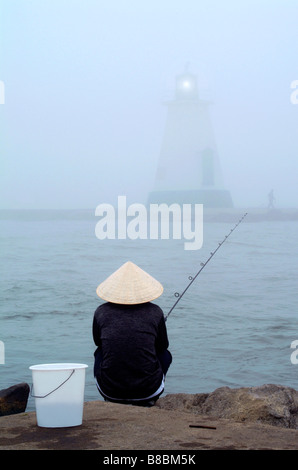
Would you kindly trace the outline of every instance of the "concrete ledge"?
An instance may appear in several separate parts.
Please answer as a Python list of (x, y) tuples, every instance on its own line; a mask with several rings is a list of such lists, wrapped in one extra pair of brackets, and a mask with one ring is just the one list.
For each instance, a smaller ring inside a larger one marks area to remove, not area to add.
[[(298, 430), (294, 429), (280, 428), (272, 425), (242, 422), (230, 419), (217, 419), (206, 415), (183, 410), (166, 410), (157, 405), (151, 408), (144, 408), (127, 405), (121, 405), (99, 401), (85, 402), (83, 422), (81, 426), (70, 428), (42, 428), (37, 426), (35, 412), (23, 413), (16, 415), (0, 417), (0, 450), (154, 450), (177, 450), (181, 451), (229, 449), (234, 450), (264, 449), (293, 450), (298, 448)], [(204, 427), (190, 427), (190, 425), (207, 426), (217, 429), (211, 429)]]

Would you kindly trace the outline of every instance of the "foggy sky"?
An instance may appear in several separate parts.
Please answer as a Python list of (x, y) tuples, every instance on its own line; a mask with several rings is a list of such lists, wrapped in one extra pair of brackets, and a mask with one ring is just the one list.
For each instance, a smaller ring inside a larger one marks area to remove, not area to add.
[(291, 103), (291, 83), (298, 78), (298, 0), (149, 0), (108, 0), (0, 0), (0, 80), (5, 84), (5, 103), (0, 105), (0, 151), (1, 165), (0, 188), (0, 209), (62, 208), (93, 208), (122, 194), (136, 202), (145, 202), (149, 191), (153, 189), (154, 180), (166, 118), (166, 108), (162, 101), (172, 95), (176, 75), (184, 71), (185, 64), (189, 63), (190, 71), (197, 75), (200, 91), (212, 99), (211, 116), (226, 189), (230, 190), (235, 206), (266, 207), (268, 192), (274, 188), (277, 207), (298, 207), (298, 106)]

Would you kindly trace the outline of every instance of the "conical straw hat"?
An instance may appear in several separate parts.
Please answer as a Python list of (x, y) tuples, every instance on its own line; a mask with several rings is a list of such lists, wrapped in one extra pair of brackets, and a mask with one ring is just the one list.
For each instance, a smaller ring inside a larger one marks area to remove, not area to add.
[(132, 262), (129, 261), (124, 264), (97, 287), (96, 292), (99, 297), (106, 301), (118, 304), (138, 304), (148, 302), (153, 300), (160, 296), (163, 292), (163, 286), (155, 279)]

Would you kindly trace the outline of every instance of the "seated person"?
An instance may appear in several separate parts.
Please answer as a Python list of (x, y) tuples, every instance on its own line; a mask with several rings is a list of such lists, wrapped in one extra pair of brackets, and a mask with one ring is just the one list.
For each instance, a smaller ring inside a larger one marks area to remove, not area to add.
[(172, 357), (168, 349), (169, 344), (163, 312), (159, 306), (150, 302), (162, 294), (163, 288), (159, 282), (132, 262), (127, 262), (100, 284), (96, 292), (99, 297), (106, 301), (95, 310), (93, 321), (93, 338), (97, 348), (94, 354), (94, 374), (99, 392), (108, 401), (146, 406), (152, 406), (164, 390), (164, 382), (167, 371), (172, 361)]

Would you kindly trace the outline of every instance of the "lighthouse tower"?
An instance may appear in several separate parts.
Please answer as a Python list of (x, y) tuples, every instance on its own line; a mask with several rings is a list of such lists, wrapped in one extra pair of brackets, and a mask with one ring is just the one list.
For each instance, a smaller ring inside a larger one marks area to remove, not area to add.
[(199, 95), (196, 76), (187, 71), (176, 77), (175, 95), (173, 100), (166, 103), (168, 108), (165, 128), (155, 180), (154, 190), (149, 194), (149, 203), (164, 203), (168, 204), (175, 203), (200, 203), (209, 208), (233, 207), (232, 199), (229, 192), (225, 189), (216, 145), (209, 114), (209, 102), (200, 98)]

